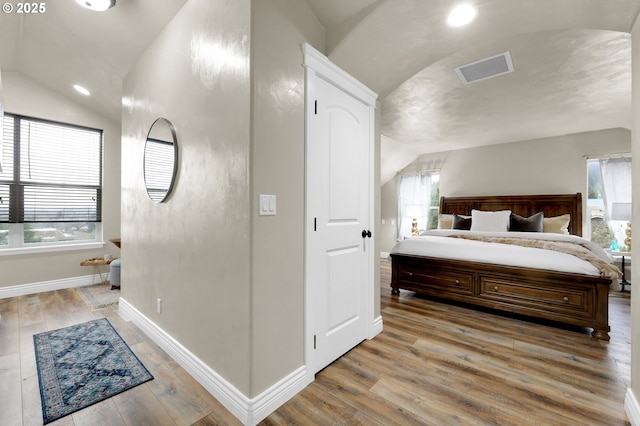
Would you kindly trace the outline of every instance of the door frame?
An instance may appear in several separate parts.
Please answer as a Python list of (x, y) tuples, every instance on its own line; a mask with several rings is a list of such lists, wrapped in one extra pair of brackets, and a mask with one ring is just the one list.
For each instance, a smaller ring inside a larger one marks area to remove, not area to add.
[[(324, 55), (307, 43), (301, 45), (303, 53), (305, 72), (305, 170), (308, 170), (307, 165), (312, 160), (307, 157), (308, 129), (307, 124), (314, 114), (314, 99), (310, 98), (309, 93), (315, 79), (323, 79), (338, 88), (367, 105), (369, 112), (370, 153), (369, 158), (369, 222), (373, 237), (369, 244), (368, 257), (369, 268), (367, 275), (365, 318), (367, 323), (367, 338), (370, 339), (382, 331), (382, 318), (375, 318), (374, 299), (374, 273), (373, 268), (375, 264), (374, 253), (376, 245), (374, 241), (376, 237), (375, 214), (375, 193), (374, 189), (375, 181), (375, 155), (374, 151), (376, 94), (356, 79), (334, 64)], [(305, 227), (304, 302), (304, 360), (310, 382), (314, 380), (315, 373), (319, 370), (313, 363), (313, 331), (311, 327), (312, 301), (309, 296), (308, 286), (310, 281), (308, 276), (309, 250), (307, 237), (314, 227), (312, 212), (308, 209), (310, 193), (308, 186), (308, 180), (305, 175)]]

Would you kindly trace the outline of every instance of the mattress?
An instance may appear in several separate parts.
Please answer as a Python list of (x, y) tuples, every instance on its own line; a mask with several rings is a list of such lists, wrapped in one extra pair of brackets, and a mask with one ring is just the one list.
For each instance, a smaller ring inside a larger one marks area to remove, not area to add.
[[(549, 233), (515, 232), (482, 232), (451, 230), (435, 230), (427, 232), (423, 235), (399, 241), (392, 250), (390, 254), (402, 254), (495, 264), (597, 276), (602, 276), (601, 269), (588, 261), (571, 254), (565, 253), (560, 251), (515, 245), (466, 239), (463, 237), (502, 237), (564, 242), (579, 245), (587, 249), (597, 257), (610, 264), (614, 261), (610, 254), (590, 241), (578, 236)], [(458, 235), (463, 238), (451, 238)]]

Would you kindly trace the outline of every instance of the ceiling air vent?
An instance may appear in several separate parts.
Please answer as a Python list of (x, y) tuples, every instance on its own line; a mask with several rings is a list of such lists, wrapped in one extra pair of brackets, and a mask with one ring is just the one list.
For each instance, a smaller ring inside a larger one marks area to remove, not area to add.
[(464, 84), (469, 84), (478, 81), (509, 73), (514, 71), (510, 53), (509, 51), (503, 53), (455, 68), (457, 74)]

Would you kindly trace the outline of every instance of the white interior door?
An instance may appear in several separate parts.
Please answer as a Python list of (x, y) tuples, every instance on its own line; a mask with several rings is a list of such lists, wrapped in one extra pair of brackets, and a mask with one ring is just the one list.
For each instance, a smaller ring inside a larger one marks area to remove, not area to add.
[(371, 111), (369, 106), (324, 79), (316, 77), (308, 83), (308, 105), (307, 124), (307, 231), (306, 276), (307, 340), (307, 368), (314, 374), (368, 337), (367, 305), (370, 301), (369, 292), (373, 291), (371, 270), (373, 260), (370, 217), (372, 209), (371, 200)]

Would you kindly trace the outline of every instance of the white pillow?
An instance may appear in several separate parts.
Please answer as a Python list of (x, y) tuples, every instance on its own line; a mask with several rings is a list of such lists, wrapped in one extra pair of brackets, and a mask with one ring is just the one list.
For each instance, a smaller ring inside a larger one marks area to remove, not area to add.
[(494, 232), (507, 232), (509, 224), (511, 212), (510, 210), (496, 211), (488, 211), (472, 210), (472, 214), (471, 231)]

